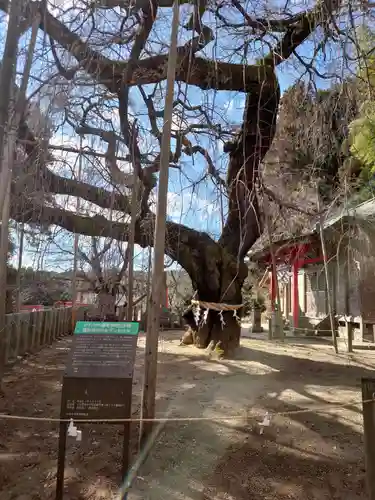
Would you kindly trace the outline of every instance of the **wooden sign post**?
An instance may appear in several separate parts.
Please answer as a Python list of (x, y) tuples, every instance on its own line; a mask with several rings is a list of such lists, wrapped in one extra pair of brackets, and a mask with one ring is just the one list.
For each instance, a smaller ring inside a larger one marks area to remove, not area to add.
[[(122, 420), (131, 418), (132, 382), (136, 348), (139, 328), (139, 324), (135, 322), (77, 322), (67, 366), (63, 379), (60, 417), (63, 421), (73, 419), (74, 424), (81, 425), (88, 420)], [(64, 488), (64, 473), (67, 431), (69, 422), (60, 422), (56, 491), (56, 500), (62, 500)], [(129, 454), (130, 422), (124, 422), (122, 477), (126, 476), (129, 465)]]
[(369, 500), (375, 500), (375, 445), (374, 447), (375, 439), (375, 379), (363, 378), (362, 383), (363, 416), (364, 430), (365, 459), (367, 488)]

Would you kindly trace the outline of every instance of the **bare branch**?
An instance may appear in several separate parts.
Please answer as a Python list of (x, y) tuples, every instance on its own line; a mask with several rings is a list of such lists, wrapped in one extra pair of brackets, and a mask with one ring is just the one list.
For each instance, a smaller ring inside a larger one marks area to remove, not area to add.
[(58, 176), (50, 171), (49, 169), (45, 168), (43, 172), (44, 181), (49, 192), (55, 194), (70, 195), (84, 199), (104, 209), (113, 209), (118, 211), (122, 211), (126, 213), (130, 213), (130, 203), (127, 197), (119, 193), (110, 192), (102, 188), (76, 180)]
[(335, 10), (339, 8), (341, 0), (318, 0), (317, 6), (313, 10), (305, 12), (301, 15), (297, 16), (297, 20), (294, 25), (289, 26), (285, 34), (281, 40), (266, 58), (264, 58), (264, 62), (277, 65), (289, 58), (295, 51), (308, 37), (316, 28), (319, 25), (323, 25), (329, 22)]

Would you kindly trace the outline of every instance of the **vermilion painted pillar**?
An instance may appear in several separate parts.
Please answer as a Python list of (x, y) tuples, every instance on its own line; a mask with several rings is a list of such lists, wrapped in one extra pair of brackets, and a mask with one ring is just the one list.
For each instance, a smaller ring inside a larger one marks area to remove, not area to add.
[(298, 279), (299, 263), (297, 259), (295, 259), (292, 266), (292, 295), (293, 325), (294, 327), (298, 327), (299, 319), (299, 302), (298, 283)]

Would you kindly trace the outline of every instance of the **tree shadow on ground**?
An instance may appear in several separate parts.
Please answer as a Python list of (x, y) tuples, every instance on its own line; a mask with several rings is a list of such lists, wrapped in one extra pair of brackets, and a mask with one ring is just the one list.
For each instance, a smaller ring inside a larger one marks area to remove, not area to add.
[[(356, 391), (360, 386), (360, 378), (374, 376), (374, 371), (362, 366), (336, 364), (326, 361), (318, 361), (306, 358), (299, 359), (289, 355), (243, 346), (238, 360), (253, 362), (271, 367), (275, 372), (258, 375), (249, 374), (249, 379), (262, 378), (264, 387), (278, 395), (271, 397), (265, 394), (257, 398), (257, 408), (273, 412), (297, 412), (284, 416), (272, 417), (271, 428), (266, 430), (265, 435), (259, 436), (259, 417), (248, 422), (252, 427), (223, 423), (200, 424), (197, 436), (205, 436), (207, 443), (226, 427), (241, 433), (241, 441), (246, 436), (245, 444), (229, 446), (218, 462), (212, 474), (206, 473), (200, 475), (204, 489), (189, 494), (186, 498), (227, 499), (235, 500), (250, 499), (296, 499), (300, 500), (349, 499), (365, 499), (364, 470), (361, 433), (335, 415), (323, 414), (314, 411), (297, 413), (306, 406), (325, 406), (331, 400), (312, 393), (305, 387), (309, 385), (321, 385), (325, 387), (348, 388)], [(187, 490), (190, 478), (185, 478), (183, 487), (176, 485), (173, 496), (170, 488), (164, 487), (162, 479), (156, 487), (164, 494), (147, 496), (147, 498), (179, 498), (178, 494)], [(232, 362), (213, 360), (212, 365), (219, 367), (223, 365), (229, 367), (229, 376), (234, 377), (244, 372), (244, 368)], [(296, 404), (285, 403), (278, 398), (285, 389), (293, 389), (302, 400)], [(176, 355), (171, 356), (165, 353), (160, 355), (165, 369), (176, 367)], [(305, 436), (303, 440), (308, 448), (311, 435), (316, 441), (310, 450), (298, 444), (301, 434)], [(347, 403), (344, 407), (360, 417), (360, 407)], [(207, 357), (203, 354), (184, 362), (195, 364)], [(151, 461), (148, 465), (148, 473), (152, 473), (152, 466), (156, 464)], [(183, 440), (188, 443), (188, 436), (180, 435)], [(178, 457), (174, 457), (174, 466), (178, 465)], [(213, 427), (220, 429), (216, 433)]]
[[(359, 366), (352, 364), (350, 358), (340, 358), (348, 361), (344, 370), (342, 364), (319, 360), (315, 360), (304, 357), (294, 357), (288, 354), (275, 353), (268, 350), (260, 350), (259, 346), (252, 348), (249, 346), (240, 346), (238, 357), (235, 359), (262, 363), (280, 372), (288, 373), (288, 363), (293, 359), (293, 372), (303, 377), (303, 384), (312, 383), (319, 378), (319, 384), (324, 383), (324, 380), (329, 383), (329, 378), (334, 378), (339, 375), (343, 386), (352, 387), (359, 387), (361, 378), (371, 377), (375, 377), (375, 355), (374, 358), (374, 366), (362, 364)], [(288, 345), (282, 345), (286, 352)]]
[(267, 430), (263, 436), (250, 431), (242, 446), (233, 446), (228, 449), (217, 465), (205, 487), (203, 498), (208, 500), (229, 498), (235, 500), (285, 500), (289, 499), (308, 500), (321, 500), (342, 499), (351, 500), (366, 499), (363, 464), (356, 461), (333, 459), (323, 455), (297, 449), (291, 444), (280, 444), (279, 436), (284, 432), (281, 426), (277, 434)]
[[(138, 474), (132, 498), (153, 500), (176, 499), (193, 500), (230, 498), (234, 500), (287, 499), (309, 500), (344, 499), (365, 499), (361, 434), (348, 423), (325, 414), (305, 412), (274, 417), (263, 435), (259, 436), (259, 415), (242, 424), (210, 421), (169, 423), (160, 427), (160, 433)], [(264, 412), (291, 412), (306, 406), (306, 397), (318, 405), (324, 405), (328, 400), (310, 392), (308, 385), (333, 386), (356, 390), (360, 385), (360, 378), (374, 376), (373, 370), (352, 365), (347, 366), (304, 358), (300, 359), (287, 354), (261, 348), (250, 343), (240, 349), (240, 359), (232, 361), (208, 360), (206, 353), (190, 354), (181, 347), (181, 354), (160, 351), (158, 381), (159, 392), (158, 407), (161, 413), (175, 404), (175, 414), (180, 416), (193, 415), (185, 400), (201, 397), (201, 414), (212, 406), (227, 403), (230, 413), (234, 413), (234, 405), (239, 399), (250, 415), (253, 403)], [(0, 421), (1, 452), (4, 459), (0, 461), (0, 475), (3, 485), (0, 500), (12, 500), (25, 493), (32, 498), (53, 499), (54, 495), (57, 448), (57, 424)], [(120, 482), (122, 435), (121, 426), (83, 426), (83, 441), (80, 445), (69, 443), (67, 452), (66, 495), (71, 500), (108, 498), (108, 490), (115, 492)], [(27, 360), (7, 378), (6, 399), (1, 404), (1, 412), (20, 414), (58, 417), (60, 402), (60, 383), (67, 350), (53, 348)], [(133, 417), (139, 416), (140, 390), (144, 349), (138, 349), (137, 368), (133, 406)], [(213, 383), (215, 379), (223, 390), (212, 395), (200, 393), (200, 385)], [(281, 401), (280, 396), (285, 389), (291, 389), (302, 398), (293, 404)], [(138, 424), (133, 423), (131, 448), (134, 459), (137, 453)], [(271, 370), (259, 373), (249, 368), (249, 364), (265, 366)], [(308, 443), (311, 436), (315, 439), (314, 447), (303, 449), (302, 443)], [(171, 396), (171, 390), (164, 388), (167, 380), (172, 380), (175, 394)], [(4, 458), (12, 453), (20, 455), (15, 460)], [(359, 409), (354, 405), (349, 411), (358, 414)], [(254, 384), (259, 384), (259, 391), (254, 393)]]

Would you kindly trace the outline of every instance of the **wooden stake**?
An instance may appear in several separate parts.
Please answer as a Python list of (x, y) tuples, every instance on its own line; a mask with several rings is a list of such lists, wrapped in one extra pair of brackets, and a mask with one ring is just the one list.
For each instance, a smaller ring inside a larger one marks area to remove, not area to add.
[[(145, 352), (144, 383), (143, 387), (141, 411), (141, 419), (153, 419), (155, 415), (155, 406), (158, 348), (158, 337), (160, 322), (161, 295), (163, 283), (165, 241), (168, 187), (170, 152), (170, 145), (176, 63), (177, 59), (177, 41), (179, 18), (179, 2), (175, 0), (173, 7), (173, 14), (170, 49), (168, 61), (166, 94), (161, 149), (158, 195), (154, 242), (154, 255), (152, 279), (152, 286), (147, 321), (147, 328)], [(152, 422), (145, 422), (141, 420), (140, 441), (141, 447), (152, 431)]]

